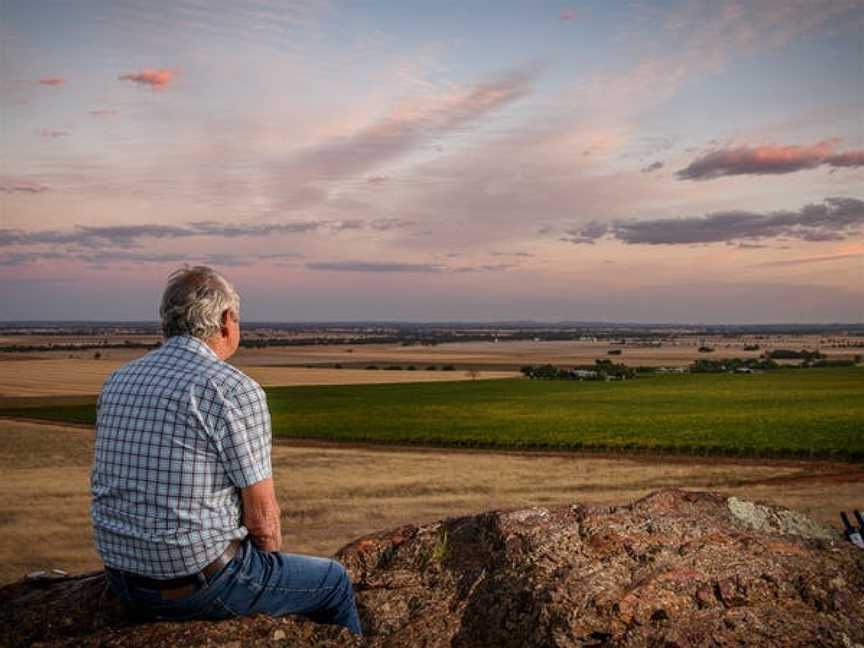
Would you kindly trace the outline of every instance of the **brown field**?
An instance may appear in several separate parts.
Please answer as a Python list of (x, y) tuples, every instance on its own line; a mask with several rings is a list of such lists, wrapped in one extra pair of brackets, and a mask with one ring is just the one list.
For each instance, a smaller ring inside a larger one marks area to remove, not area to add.
[[(380, 529), (492, 509), (579, 502), (602, 504), (625, 503), (660, 488), (675, 487), (712, 490), (782, 504), (803, 511), (823, 522), (838, 525), (837, 512), (860, 506), (864, 469), (857, 465), (783, 461), (735, 462), (715, 458), (702, 462), (691, 459), (635, 458), (572, 454), (533, 454), (353, 447), (318, 444), (300, 445), (280, 442), (274, 447), (273, 464), (282, 510), (285, 551), (328, 555), (353, 538)], [(10, 582), (35, 569), (57, 568), (75, 572), (101, 567), (92, 542), (89, 518), (89, 476), (94, 434), (93, 429), (7, 420), (0, 420), (0, 469), (5, 477), (0, 483), (0, 583)]]
[[(610, 356), (617, 361), (633, 365), (662, 366), (680, 366), (690, 363), (696, 358), (757, 357), (765, 350), (781, 348), (819, 350), (831, 357), (849, 357), (864, 353), (864, 347), (842, 346), (862, 343), (861, 338), (841, 337), (824, 338), (818, 335), (755, 337), (750, 334), (731, 338), (706, 336), (702, 337), (682, 337), (658, 346), (647, 346), (632, 342), (623, 345), (600, 341), (520, 341), (443, 343), (435, 346), (403, 346), (399, 344), (317, 345), (240, 349), (231, 361), (240, 367), (270, 365), (410, 363), (420, 365), (450, 363), (464, 365), (516, 368), (525, 364), (574, 364), (591, 363), (597, 358), (605, 358), (609, 349), (622, 349), (622, 356)], [(83, 351), (37, 351), (25, 353), (8, 353), (0, 355), (0, 362), (19, 359), (67, 359), (71, 356), (78, 359), (91, 359), (95, 350)], [(82, 342), (85, 338), (56, 336), (49, 340), (31, 336), (0, 338), (0, 345), (53, 342), (58, 344)], [(103, 359), (126, 361), (141, 356), (145, 351), (138, 349), (106, 349), (100, 351)], [(698, 353), (698, 348), (702, 343), (715, 349), (711, 354)], [(760, 344), (760, 351), (744, 351), (743, 346)], [(106, 340), (120, 342), (108, 336)], [(90, 342), (104, 338), (89, 338)]]
[[(342, 384), (433, 381), (466, 379), (465, 367), (480, 368), (482, 378), (512, 377), (520, 366), (550, 363), (558, 365), (592, 364), (597, 358), (608, 358), (631, 365), (658, 366), (685, 366), (697, 358), (758, 357), (762, 351), (743, 351), (745, 344), (759, 343), (762, 348), (818, 349), (831, 357), (850, 358), (863, 349), (833, 348), (832, 344), (849, 342), (845, 339), (824, 340), (818, 336), (774, 337), (767, 341), (743, 336), (732, 340), (723, 338), (687, 338), (658, 347), (619, 345), (587, 341), (525, 341), (448, 343), (431, 347), (403, 346), (396, 344), (359, 345), (318, 345), (256, 349), (240, 349), (230, 361), (265, 386)], [(41, 396), (95, 394), (108, 374), (121, 365), (144, 354), (144, 349), (104, 349), (99, 360), (92, 359), (95, 351), (62, 352), (49, 351), (15, 354), (0, 354), (0, 396)], [(369, 365), (385, 365), (417, 366), (417, 371), (369, 370), (362, 368)], [(459, 369), (453, 372), (425, 371), (426, 366), (435, 365), (439, 368), (446, 364), (456, 365)], [(714, 353), (704, 355), (697, 350), (701, 343), (714, 347)], [(622, 356), (607, 356), (608, 349), (622, 349)], [(333, 364), (343, 365), (344, 369), (332, 369)], [(58, 336), (54, 341), (60, 343), (66, 339)]]
[[(35, 359), (0, 362), (0, 397), (82, 395), (97, 394), (108, 375), (123, 364), (125, 360), (110, 357), (103, 359)], [(463, 371), (428, 371), (424, 370), (408, 371), (261, 366), (241, 365), (244, 372), (264, 386), (353, 384), (466, 380), (472, 379)], [(478, 374), (477, 379), (505, 378), (520, 375), (511, 371), (483, 371)]]

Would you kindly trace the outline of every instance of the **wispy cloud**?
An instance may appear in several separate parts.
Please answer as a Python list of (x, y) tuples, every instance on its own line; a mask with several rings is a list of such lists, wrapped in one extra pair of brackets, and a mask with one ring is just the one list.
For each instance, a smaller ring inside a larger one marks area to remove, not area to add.
[(864, 260), (864, 252), (860, 253), (847, 253), (795, 259), (765, 262), (752, 265), (754, 267), (781, 267), (807, 265), (815, 263), (822, 263), (850, 259)]
[[(368, 172), (379, 164), (411, 151), (431, 137), (444, 134), (480, 119), (527, 95), (531, 90), (536, 73), (535, 69), (511, 72), (491, 81), (480, 83), (467, 90), (418, 102), (401, 103), (385, 117), (345, 137), (333, 139), (300, 154), (279, 168), (280, 180), (286, 177), (304, 177), (308, 180), (355, 176)], [(373, 176), (368, 180), (373, 184), (380, 184), (386, 176)]]
[(98, 117), (109, 116), (113, 116), (118, 115), (120, 111), (115, 109), (95, 109), (87, 111), (90, 115)]
[(576, 21), (580, 16), (578, 11), (574, 8), (566, 8), (561, 10), (559, 14), (559, 19), (562, 21), (569, 22)]
[(220, 266), (248, 266), (262, 262), (283, 265), (287, 261), (293, 261), (304, 256), (298, 253), (230, 254), (215, 254), (205, 255), (178, 253), (139, 253), (126, 250), (118, 251), (96, 250), (92, 251), (68, 250), (46, 250), (19, 252), (0, 255), (0, 267), (16, 267), (56, 260), (73, 261), (100, 267), (118, 265), (200, 263)]
[(834, 167), (851, 167), (864, 166), (864, 150), (854, 150), (841, 153), (833, 152), (840, 140), (822, 141), (812, 146), (785, 146), (772, 144), (752, 147), (743, 146), (713, 151), (697, 159), (676, 173), (677, 178), (684, 180), (707, 180), (724, 176), (745, 175), (782, 174), (817, 168), (822, 165)]
[(0, 192), (7, 193), (17, 193), (34, 194), (43, 193), (49, 189), (45, 186), (37, 183), (26, 181), (6, 181), (0, 180)]
[(71, 134), (68, 130), (54, 129), (42, 128), (35, 131), (35, 133), (41, 137), (50, 138), (57, 138), (69, 136)]
[(484, 264), (473, 266), (462, 266), (453, 268), (449, 271), (456, 273), (468, 273), (491, 272), (505, 271), (519, 267), (517, 264), (511, 263), (498, 263), (496, 264)]
[(371, 229), (378, 231), (387, 231), (397, 229), (401, 229), (412, 226), (416, 223), (412, 220), (397, 218), (382, 218), (371, 220), (368, 224)]
[(503, 251), (494, 251), (490, 252), (490, 256), (503, 257), (511, 257), (528, 258), (532, 258), (536, 256), (534, 254), (523, 251), (515, 251), (511, 252)]
[(9, 254), (4, 254), (0, 255), (0, 267), (16, 267), (26, 265), (44, 260), (57, 259), (61, 259), (67, 256), (60, 252), (43, 251), (45, 252), (17, 252)]
[(651, 173), (659, 170), (664, 167), (664, 163), (661, 161), (656, 161), (644, 167), (641, 170), (642, 173)]
[(65, 84), (65, 78), (58, 76), (49, 76), (38, 79), (38, 84), (48, 86), (55, 87), (59, 87)]
[[(359, 219), (337, 220), (314, 220), (279, 223), (226, 224), (209, 221), (197, 221), (179, 225), (142, 224), (109, 226), (91, 226), (79, 225), (69, 230), (43, 230), (32, 231), (10, 228), (0, 228), (0, 247), (52, 244), (78, 245), (88, 247), (111, 245), (124, 248), (136, 247), (148, 239), (181, 239), (195, 237), (210, 237), (228, 239), (245, 237), (260, 238), (320, 231), (335, 233), (354, 230), (383, 231), (411, 226), (412, 221), (395, 218), (366, 221)], [(27, 185), (0, 185), (0, 191), (39, 191), (44, 189)]]
[(155, 69), (147, 68), (137, 72), (124, 74), (117, 76), (118, 80), (130, 81), (138, 84), (147, 85), (154, 89), (164, 89), (173, 81), (176, 73), (170, 69)]
[(864, 201), (854, 198), (825, 198), (822, 204), (809, 204), (796, 211), (777, 211), (765, 213), (742, 211), (714, 212), (701, 217), (619, 221), (608, 223), (593, 221), (581, 227), (569, 229), (560, 240), (577, 244), (591, 244), (605, 236), (629, 244), (667, 245), (723, 242), (784, 237), (804, 241), (820, 241), (843, 240), (859, 233), (864, 224)]
[(372, 261), (350, 260), (344, 261), (310, 262), (305, 264), (306, 269), (317, 271), (355, 272), (366, 273), (452, 273), (456, 274), (504, 271), (518, 267), (518, 264), (510, 263), (482, 264), (470, 266), (450, 266), (437, 263), (383, 262)]
[(319, 271), (362, 272), (387, 273), (437, 273), (442, 271), (444, 267), (434, 264), (410, 263), (373, 262), (367, 261), (332, 261), (328, 262), (311, 262), (306, 264), (307, 269)]

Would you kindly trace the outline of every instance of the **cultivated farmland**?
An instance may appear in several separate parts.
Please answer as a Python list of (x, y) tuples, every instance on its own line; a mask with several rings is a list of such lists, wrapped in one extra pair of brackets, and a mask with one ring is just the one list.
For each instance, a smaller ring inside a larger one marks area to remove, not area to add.
[[(752, 375), (702, 374), (657, 376), (622, 382), (531, 381), (522, 379), (452, 383), (286, 387), (267, 389), (275, 437), (392, 444), (531, 449), (590, 449), (620, 451), (644, 450), (688, 454), (823, 457), (857, 460), (864, 457), (864, 370), (857, 368), (789, 369)], [(89, 423), (95, 421), (94, 399), (17, 399), (0, 402), (0, 415)]]

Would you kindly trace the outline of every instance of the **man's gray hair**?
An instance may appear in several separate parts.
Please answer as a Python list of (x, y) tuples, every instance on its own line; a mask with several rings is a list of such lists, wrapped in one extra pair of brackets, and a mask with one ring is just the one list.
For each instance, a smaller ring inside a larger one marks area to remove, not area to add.
[(166, 338), (179, 335), (189, 335), (201, 339), (207, 339), (219, 331), (223, 322), (223, 315), (227, 309), (233, 312), (235, 317), (239, 318), (239, 296), (230, 283), (212, 268), (206, 266), (182, 267), (171, 274), (162, 297), (160, 312), (162, 331)]

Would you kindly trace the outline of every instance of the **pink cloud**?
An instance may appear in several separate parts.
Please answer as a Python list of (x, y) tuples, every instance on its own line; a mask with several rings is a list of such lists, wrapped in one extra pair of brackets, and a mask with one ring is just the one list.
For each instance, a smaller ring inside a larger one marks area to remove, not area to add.
[(825, 159), (825, 163), (833, 167), (859, 167), (864, 166), (864, 150), (855, 150), (832, 155)]
[(577, 20), (579, 16), (578, 12), (573, 8), (565, 8), (560, 12), (559, 17), (560, 20), (569, 22)]
[(89, 111), (90, 115), (99, 117), (102, 116), (114, 116), (120, 113), (119, 111), (114, 109), (94, 109)]
[(51, 76), (47, 77), (41, 78), (37, 82), (42, 85), (57, 87), (62, 86), (65, 82), (65, 78), (57, 76)]
[(833, 139), (817, 143), (812, 146), (786, 146), (769, 144), (755, 147), (743, 146), (713, 151), (695, 160), (676, 174), (679, 179), (704, 180), (726, 176), (743, 175), (785, 174), (815, 168), (821, 165), (827, 165), (833, 167), (851, 167), (864, 166), (864, 150), (854, 150), (835, 154), (834, 150), (840, 140)]
[(147, 68), (139, 72), (124, 74), (118, 76), (118, 80), (126, 80), (141, 84), (149, 85), (154, 89), (163, 89), (169, 85), (173, 80), (175, 75), (175, 71), (168, 69), (153, 69)]

